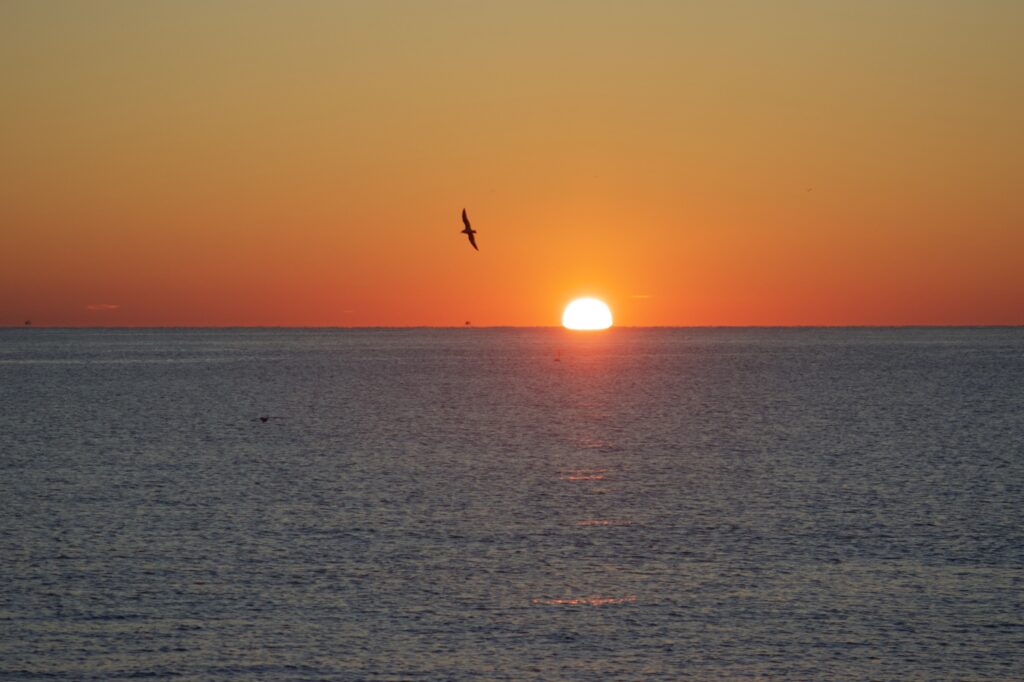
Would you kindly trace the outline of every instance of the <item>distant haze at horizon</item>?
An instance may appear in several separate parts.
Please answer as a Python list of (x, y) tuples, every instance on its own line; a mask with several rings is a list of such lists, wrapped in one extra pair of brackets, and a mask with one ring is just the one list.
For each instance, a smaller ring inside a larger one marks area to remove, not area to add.
[[(607, 301), (619, 326), (874, 326), (1024, 325), (1024, 47), (1024, 2), (778, 3), (651, 2), (388, 3), (4, 3), (0, 8), (0, 77), (8, 104), (0, 118), (0, 326), (281, 326), (557, 326), (565, 304), (582, 295)], [(478, 253), (459, 234), (463, 206), (477, 231)]]

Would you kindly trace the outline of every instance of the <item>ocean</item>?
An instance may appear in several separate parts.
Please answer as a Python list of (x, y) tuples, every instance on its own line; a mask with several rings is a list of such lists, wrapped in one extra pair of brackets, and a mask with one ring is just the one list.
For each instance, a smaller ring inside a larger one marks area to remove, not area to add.
[(1024, 328), (628, 329), (579, 334), (559, 329), (341, 329), (67, 330), (0, 329), (0, 679), (361, 680), (1020, 680), (1024, 671)]

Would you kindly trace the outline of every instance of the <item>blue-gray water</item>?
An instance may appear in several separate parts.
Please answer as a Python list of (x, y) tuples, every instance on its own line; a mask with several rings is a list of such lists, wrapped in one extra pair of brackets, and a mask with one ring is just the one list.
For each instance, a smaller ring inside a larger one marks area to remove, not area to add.
[(108, 679), (136, 677), (239, 680), (574, 679), (1012, 680), (1024, 678), (1024, 329), (629, 330), (582, 335), (559, 330), (6, 330), (0, 338), (0, 679)]

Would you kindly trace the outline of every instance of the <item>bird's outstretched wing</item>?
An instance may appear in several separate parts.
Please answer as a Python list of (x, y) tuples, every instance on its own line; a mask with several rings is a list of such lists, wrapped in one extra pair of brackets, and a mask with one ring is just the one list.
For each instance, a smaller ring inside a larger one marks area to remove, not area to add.
[(479, 250), (475, 241), (475, 237), (473, 232), (469, 232), (468, 235), (469, 241), (473, 247), (475, 249), (479, 251)]
[(467, 229), (471, 229), (470, 222), (467, 216), (465, 208), (462, 211), (462, 220), (466, 228)]

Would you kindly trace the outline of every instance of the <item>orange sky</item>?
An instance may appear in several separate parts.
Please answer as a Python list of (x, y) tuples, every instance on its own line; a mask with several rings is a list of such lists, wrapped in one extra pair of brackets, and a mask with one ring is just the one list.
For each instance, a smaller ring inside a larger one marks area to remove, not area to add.
[[(587, 294), (606, 299), (620, 325), (1024, 324), (1024, 2), (760, 2), (304, 2), (130, 2), (46, 3), (11, 0), (0, 5), (0, 325), (204, 325), (553, 325), (572, 296)], [(464, 205), (478, 230), (479, 254), (458, 234)]]

